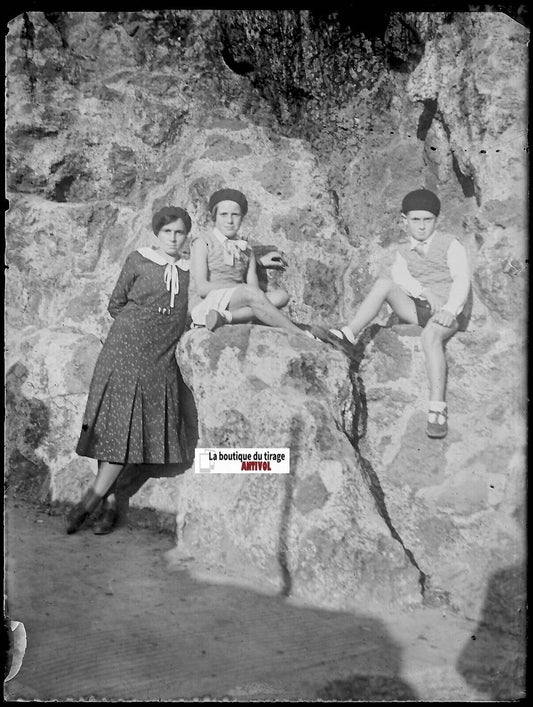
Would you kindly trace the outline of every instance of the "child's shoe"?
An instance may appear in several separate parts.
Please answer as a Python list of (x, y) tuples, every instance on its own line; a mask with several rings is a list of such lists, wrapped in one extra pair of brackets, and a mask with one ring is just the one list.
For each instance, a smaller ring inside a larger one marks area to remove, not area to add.
[(447, 409), (441, 410), (432, 410), (430, 409), (428, 413), (427, 434), (430, 438), (441, 438), (445, 437), (448, 431), (447, 418), (448, 416)]
[(209, 331), (213, 331), (223, 325), (227, 323), (227, 319), (219, 312), (213, 309), (207, 313), (206, 318), (206, 327)]
[(311, 330), (314, 336), (322, 341), (330, 344), (335, 348), (346, 354), (349, 358), (353, 358), (355, 354), (355, 347), (354, 343), (350, 342), (345, 333), (340, 330), (327, 329), (319, 325), (314, 325)]

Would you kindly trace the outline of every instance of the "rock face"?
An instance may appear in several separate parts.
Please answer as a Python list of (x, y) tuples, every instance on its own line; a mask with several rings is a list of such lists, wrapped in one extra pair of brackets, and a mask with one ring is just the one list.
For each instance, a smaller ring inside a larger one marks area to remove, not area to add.
[(289, 447), (291, 456), (290, 475), (274, 474), (186, 475), (181, 486), (178, 520), (178, 553), (197, 556), (206, 562), (231, 565), (242, 576), (259, 577), (284, 592), (331, 607), (380, 604), (405, 607), (421, 602), (420, 573), (378, 512), (357, 454), (345, 432), (352, 429), (355, 406), (345, 356), (303, 336), (290, 336), (267, 327), (238, 325), (222, 328), (213, 334), (204, 330), (187, 332), (178, 346), (178, 361), (198, 403), (199, 447)]
[[(521, 366), (518, 342), (494, 336), (493, 347), (500, 350), (500, 356), (480, 363), (479, 342), (474, 343), (469, 332), (459, 333), (448, 345), (449, 376), (448, 397), (450, 432), (445, 440), (432, 440), (421, 434), (425, 421), (426, 385), (413, 386), (413, 380), (425, 382), (425, 368), (417, 327), (403, 326), (379, 330), (365, 343), (364, 356), (358, 372), (358, 394), (362, 410), (358, 447), (365, 462), (378, 479), (383, 493), (384, 505), (405, 545), (411, 550), (425, 578), (425, 598), (431, 602), (443, 600), (470, 616), (475, 616), (486, 592), (486, 580), (495, 566), (520, 565), (525, 513), (524, 450), (519, 441), (525, 434), (525, 401), (523, 395), (524, 379), (515, 373)], [(476, 361), (480, 370), (471, 376), (466, 387), (463, 371), (476, 371)]]
[[(6, 317), (7, 465), (10, 482), (26, 493), (52, 503), (74, 501), (92, 477), (96, 463), (73, 454), (92, 369), (110, 324), (106, 302), (128, 251), (151, 243), (150, 214), (165, 203), (186, 206), (196, 229), (206, 228), (209, 193), (225, 184), (245, 190), (251, 206), (244, 225), (251, 243), (281, 247), (290, 263), (286, 273), (269, 275), (270, 286), (281, 284), (291, 295), (288, 314), (300, 324), (345, 322), (391, 255), (400, 235), (399, 205), (406, 191), (424, 185), (437, 190), (443, 204), (442, 225), (462, 238), (472, 262), (473, 306), (469, 328), (448, 342), (450, 434), (443, 442), (426, 440), (423, 429), (427, 389), (418, 333), (396, 327), (367, 330), (354, 365), (324, 345), (295, 339), (262, 327), (228, 326), (211, 336), (195, 330), (185, 335), (178, 358), (196, 398), (202, 443), (223, 446), (289, 445), (294, 452), (290, 480), (267, 476), (195, 478), (194, 473), (142, 471), (147, 481), (131, 498), (131, 505), (177, 516), (178, 550), (205, 555), (318, 603), (349, 607), (357, 601), (391, 603), (441, 602), (473, 617), (479, 611), (490, 575), (505, 567), (519, 568), (524, 561), (525, 387), (525, 324), (527, 280), (527, 27), (504, 13), (381, 13), (356, 22), (349, 12), (167, 10), (139, 12), (25, 12), (10, 22), (7, 46), (6, 174), (9, 203), (6, 226)], [(384, 308), (376, 322), (384, 325), (390, 317)]]

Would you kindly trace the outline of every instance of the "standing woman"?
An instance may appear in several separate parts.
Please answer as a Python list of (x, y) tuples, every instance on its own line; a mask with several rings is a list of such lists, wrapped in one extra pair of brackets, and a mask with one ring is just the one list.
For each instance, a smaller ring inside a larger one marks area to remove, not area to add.
[(171, 464), (188, 462), (193, 458), (195, 441), (192, 437), (193, 421), (188, 421), (183, 401), (187, 391), (175, 358), (176, 345), (186, 326), (189, 281), (188, 262), (180, 259), (180, 254), (191, 228), (191, 220), (187, 212), (180, 207), (171, 206), (160, 209), (153, 215), (152, 226), (159, 243), (154, 248), (142, 247), (128, 255), (111, 296), (108, 309), (114, 320), (94, 370), (80, 436), (76, 449), (77, 454), (98, 459), (98, 472), (93, 485), (69, 513), (66, 520), (66, 529), (69, 534), (76, 532), (103, 501), (102, 514), (93, 527), (94, 533), (101, 534), (111, 532), (116, 518), (116, 501), (112, 488), (126, 464)]
[(192, 322), (198, 326), (206, 326), (208, 330), (213, 331), (223, 325), (256, 321), (275, 327), (279, 327), (290, 333), (311, 336), (310, 332), (301, 329), (279, 310), (289, 302), (289, 296), (283, 289), (277, 289), (264, 293), (260, 286), (257, 271), (257, 262), (253, 252), (246, 241), (239, 237), (238, 233), (248, 209), (248, 203), (244, 194), (238, 190), (225, 188), (217, 191), (210, 198), (208, 207), (213, 223), (213, 229), (193, 239), (191, 254), (191, 272), (196, 292), (201, 299), (191, 310)]

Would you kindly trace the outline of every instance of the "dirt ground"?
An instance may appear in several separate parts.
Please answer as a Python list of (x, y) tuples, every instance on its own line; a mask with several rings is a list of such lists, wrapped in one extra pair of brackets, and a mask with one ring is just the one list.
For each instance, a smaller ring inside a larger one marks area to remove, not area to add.
[(65, 534), (62, 517), (18, 498), (5, 498), (5, 581), (7, 620), (23, 622), (28, 643), (19, 673), (3, 685), (5, 701), (270, 701), (509, 701), (523, 697), (524, 642), (518, 636), (491, 633), (489, 629), (434, 608), (393, 615), (327, 611), (298, 604), (292, 600), (238, 585), (236, 578), (223, 577), (191, 561), (171, 567), (166, 554), (175, 546), (172, 535), (122, 522), (112, 535), (94, 536), (89, 527), (70, 537)]

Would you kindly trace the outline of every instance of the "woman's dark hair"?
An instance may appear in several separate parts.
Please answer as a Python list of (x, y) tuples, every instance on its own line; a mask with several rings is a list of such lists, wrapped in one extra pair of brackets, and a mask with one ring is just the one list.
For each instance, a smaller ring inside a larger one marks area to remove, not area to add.
[(162, 208), (153, 214), (152, 221), (152, 228), (155, 235), (158, 234), (162, 227), (181, 218), (188, 234), (190, 232), (192, 225), (191, 219), (186, 210), (180, 207), (172, 206), (168, 206)]

